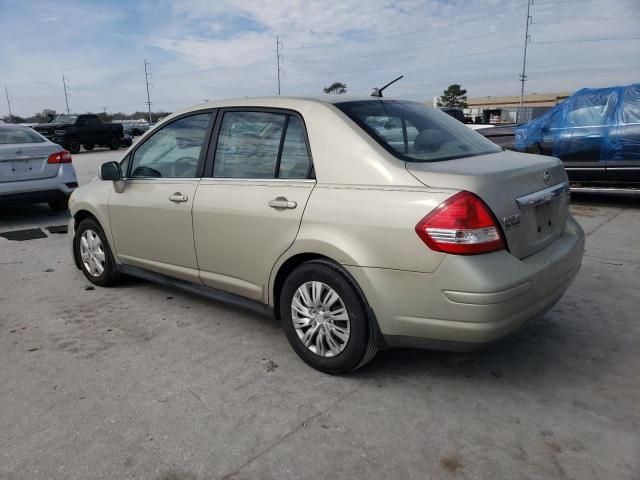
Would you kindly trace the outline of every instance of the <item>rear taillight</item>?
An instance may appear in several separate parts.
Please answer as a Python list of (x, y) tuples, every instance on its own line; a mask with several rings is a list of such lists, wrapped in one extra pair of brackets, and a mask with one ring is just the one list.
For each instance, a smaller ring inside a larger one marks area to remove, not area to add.
[(485, 203), (478, 196), (466, 191), (462, 191), (446, 200), (426, 216), (416, 225), (415, 230), (419, 237), (433, 250), (452, 254), (467, 255), (486, 253), (506, 248), (501, 229), (494, 215)]
[(59, 152), (54, 153), (49, 156), (47, 162), (49, 164), (53, 164), (72, 163), (72, 158), (70, 152), (64, 150)]

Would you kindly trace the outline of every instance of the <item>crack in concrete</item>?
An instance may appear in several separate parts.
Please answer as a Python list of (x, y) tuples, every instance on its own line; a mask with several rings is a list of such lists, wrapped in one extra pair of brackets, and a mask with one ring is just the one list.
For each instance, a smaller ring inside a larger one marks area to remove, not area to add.
[(287, 433), (274, 443), (254, 456), (252, 457), (234, 471), (227, 474), (222, 477), (222, 480), (227, 480), (238, 474), (245, 468), (261, 457), (265, 455), (299, 431), (301, 428), (306, 427), (309, 422), (322, 415), (335, 406), (348, 398), (361, 388), (362, 388), (362, 384), (361, 384), (331, 404), (323, 410), (306, 418), (292, 430)]
[(612, 221), (618, 217), (623, 213), (626, 212), (629, 207), (622, 207), (621, 211), (618, 212), (599, 225), (592, 231), (591, 232), (586, 234), (585, 237), (587, 238), (589, 237), (598, 231), (604, 226)]

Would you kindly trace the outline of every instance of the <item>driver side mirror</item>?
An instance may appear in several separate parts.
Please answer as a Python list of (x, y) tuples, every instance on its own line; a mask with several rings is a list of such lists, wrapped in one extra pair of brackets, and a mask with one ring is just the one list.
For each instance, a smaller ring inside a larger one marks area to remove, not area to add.
[(110, 161), (112, 162), (107, 162), (101, 165), (99, 173), (99, 178), (104, 181), (117, 181), (122, 180), (122, 174), (119, 162)]

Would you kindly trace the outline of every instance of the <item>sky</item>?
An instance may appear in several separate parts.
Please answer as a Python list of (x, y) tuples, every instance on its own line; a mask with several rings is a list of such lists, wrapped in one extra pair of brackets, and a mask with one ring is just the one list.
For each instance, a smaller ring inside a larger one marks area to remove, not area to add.
[[(62, 74), (68, 79), (71, 112), (129, 112), (146, 110), (144, 59), (150, 63), (152, 110), (169, 112), (208, 100), (277, 94), (276, 36), (282, 41), (282, 95), (321, 95), (324, 87), (338, 80), (347, 84), (349, 94), (364, 95), (402, 74), (405, 78), (387, 90), (384, 96), (429, 102), (450, 84), (459, 82), (471, 97), (519, 94), (527, 0), (335, 0), (315, 1), (291, 0), (146, 0), (76, 1), (0, 0), (0, 88), (7, 86), (14, 115), (31, 115), (46, 108), (62, 111), (65, 107)], [(580, 88), (640, 82), (640, 0), (535, 0), (532, 8), (527, 63), (526, 93), (574, 91)], [(0, 98), (0, 117), (9, 114), (4, 94)]]

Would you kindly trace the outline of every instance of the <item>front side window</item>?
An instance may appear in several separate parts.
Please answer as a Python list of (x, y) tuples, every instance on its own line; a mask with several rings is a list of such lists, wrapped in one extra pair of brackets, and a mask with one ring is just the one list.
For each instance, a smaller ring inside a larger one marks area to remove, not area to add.
[(566, 127), (570, 128), (575, 127), (584, 127), (601, 126), (606, 125), (608, 112), (615, 107), (617, 100), (617, 92), (612, 89), (604, 89), (595, 93), (588, 93), (575, 95), (570, 101), (569, 108), (566, 117)]
[(131, 177), (174, 178), (191, 178), (196, 177), (204, 142), (211, 118), (211, 113), (207, 112), (178, 119), (163, 127), (146, 140), (141, 146), (137, 148), (132, 159), (131, 170)]
[(307, 178), (310, 163), (306, 146), (305, 134), (301, 121), (295, 116), (282, 113), (242, 111), (230, 111), (223, 114), (215, 155), (213, 176), (223, 178), (269, 179), (278, 178)]
[(483, 155), (501, 151), (500, 147), (447, 114), (416, 102), (389, 100), (366, 100), (337, 103), (336, 106), (341, 110), (390, 153), (403, 160), (411, 162), (426, 162), (447, 160), (464, 157)]
[(0, 128), (0, 145), (35, 143), (42, 143), (46, 140), (28, 127), (9, 127), (7, 128)]

